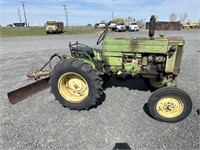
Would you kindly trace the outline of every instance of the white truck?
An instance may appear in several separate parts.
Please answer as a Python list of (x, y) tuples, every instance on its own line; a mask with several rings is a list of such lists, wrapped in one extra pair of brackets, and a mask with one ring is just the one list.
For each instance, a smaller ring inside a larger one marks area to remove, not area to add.
[(139, 27), (136, 22), (131, 22), (133, 23), (129, 23), (128, 30), (131, 31), (137, 31), (138, 32), (139, 31)]
[(110, 22), (109, 27), (112, 31), (116, 30), (116, 24), (118, 23), (114, 22)]
[(116, 30), (115, 28), (116, 32), (124, 31), (123, 32), (127, 31), (126, 30), (126, 27), (124, 23), (117, 23), (116, 26)]
[(97, 23), (94, 25), (95, 29), (98, 28), (106, 28), (106, 23)]

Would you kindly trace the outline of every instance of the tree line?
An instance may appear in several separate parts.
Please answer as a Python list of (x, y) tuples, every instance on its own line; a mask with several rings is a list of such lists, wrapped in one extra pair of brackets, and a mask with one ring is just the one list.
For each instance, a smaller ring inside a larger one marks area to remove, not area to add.
[[(175, 21), (179, 21), (182, 23), (180, 24), (191, 23), (191, 20), (189, 18), (187, 13), (183, 13), (179, 15), (173, 12), (174, 13), (169, 14), (169, 21), (173, 22)], [(114, 22), (137, 22), (140, 27), (144, 27), (146, 22), (146, 18), (142, 18), (137, 20), (135, 18), (128, 16), (130, 17), (124, 18), (115, 18), (111, 21)], [(104, 20), (101, 20), (100, 23), (105, 23), (108, 21)], [(157, 20), (159, 20), (159, 16), (155, 16)]]
[(178, 19), (178, 14), (174, 13), (172, 13), (169, 15), (169, 19), (172, 23), (173, 22), (178, 20), (179, 22), (180, 20), (181, 24), (189, 23), (192, 21), (188, 18), (188, 14), (186, 13), (184, 13), (179, 16), (179, 20)]

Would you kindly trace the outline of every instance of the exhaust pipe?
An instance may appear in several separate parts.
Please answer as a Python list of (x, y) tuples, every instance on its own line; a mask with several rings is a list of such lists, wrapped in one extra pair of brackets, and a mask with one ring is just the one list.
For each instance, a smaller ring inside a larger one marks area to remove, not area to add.
[(154, 15), (152, 15), (150, 19), (149, 30), (149, 36), (151, 39), (154, 35), (156, 26), (156, 19)]

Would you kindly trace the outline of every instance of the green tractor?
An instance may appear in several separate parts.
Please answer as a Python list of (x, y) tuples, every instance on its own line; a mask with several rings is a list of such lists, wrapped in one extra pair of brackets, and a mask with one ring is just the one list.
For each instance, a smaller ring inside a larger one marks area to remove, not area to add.
[[(183, 52), (184, 40), (180, 37), (154, 37), (154, 33), (156, 21), (154, 16), (151, 16), (150, 22), (149, 37), (145, 38), (106, 38), (108, 28), (103, 32), (97, 41), (97, 45), (102, 42), (102, 50), (92, 48), (86, 45), (77, 42), (73, 44), (69, 44), (71, 56), (61, 56), (54, 54), (50, 59), (48, 63), (43, 66), (40, 70), (31, 72), (26, 75), (39, 81), (8, 93), (9, 100), (12, 104), (16, 104), (17, 102), (21, 101), (29, 96), (47, 88), (50, 86), (52, 92), (57, 100), (65, 107), (76, 110), (82, 110), (89, 109), (96, 104), (99, 99), (100, 99), (103, 92), (102, 84), (107, 81), (110, 77), (117, 76), (127, 76), (143, 78), (150, 90), (154, 91), (150, 97), (148, 103), (148, 108), (150, 113), (155, 120), (174, 123), (182, 120), (188, 116), (192, 108), (192, 104), (190, 96), (182, 90), (177, 88), (175, 83), (173, 83), (180, 71), (181, 61)], [(51, 60), (56, 56), (60, 58), (60, 60), (52, 69), (51, 64)], [(49, 63), (51, 68), (48, 70), (43, 70)], [(40, 77), (47, 77), (41, 80)]]

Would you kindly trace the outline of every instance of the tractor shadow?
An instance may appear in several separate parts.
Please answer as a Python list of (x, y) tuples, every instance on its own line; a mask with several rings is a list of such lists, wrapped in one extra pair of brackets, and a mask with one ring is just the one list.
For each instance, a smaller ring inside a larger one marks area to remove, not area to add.
[(89, 110), (92, 109), (96, 108), (102, 104), (105, 100), (106, 99), (106, 95), (105, 95), (104, 91), (103, 91), (100, 98), (96, 101), (95, 105), (91, 106), (89, 109)]
[[(116, 78), (112, 77), (110, 80), (103, 84), (103, 89), (106, 90), (107, 88), (118, 87), (125, 87), (129, 89), (130, 90), (147, 91), (153, 92), (146, 86), (146, 85), (143, 79), (139, 78), (133, 78), (129, 77), (125, 79), (123, 78)], [(95, 105), (91, 107), (91, 109), (96, 108), (100, 105), (105, 101), (106, 97), (105, 93), (103, 92), (100, 99), (97, 101)], [(146, 114), (147, 115), (153, 119), (154, 119), (150, 113), (148, 108), (148, 104), (146, 102), (143, 107), (143, 110)]]
[(112, 78), (107, 82), (103, 85), (104, 90), (106, 90), (108, 88), (112, 88), (113, 86), (116, 87), (125, 87), (129, 89), (130, 90), (146, 91), (149, 91), (148, 87), (145, 84), (143, 79), (139, 78), (133, 78), (129, 77), (123, 78), (113, 78), (115, 77)]
[(147, 115), (151, 118), (155, 120), (155, 118), (153, 118), (153, 117), (149, 111), (148, 104), (149, 103), (145, 103), (143, 107), (143, 109), (146, 114)]
[[(145, 84), (143, 80), (144, 79), (136, 78), (131, 78), (127, 77), (126, 79), (122, 78), (116, 78), (112, 77), (111, 79), (103, 84), (103, 91), (104, 90), (108, 89), (106, 88), (119, 87), (125, 87), (129, 89), (130, 90), (147, 91), (149, 90)], [(100, 98), (100, 100), (99, 98), (95, 105), (90, 108), (91, 109), (96, 108), (104, 102), (106, 98), (106, 96), (104, 92), (104, 91), (103, 92)]]

